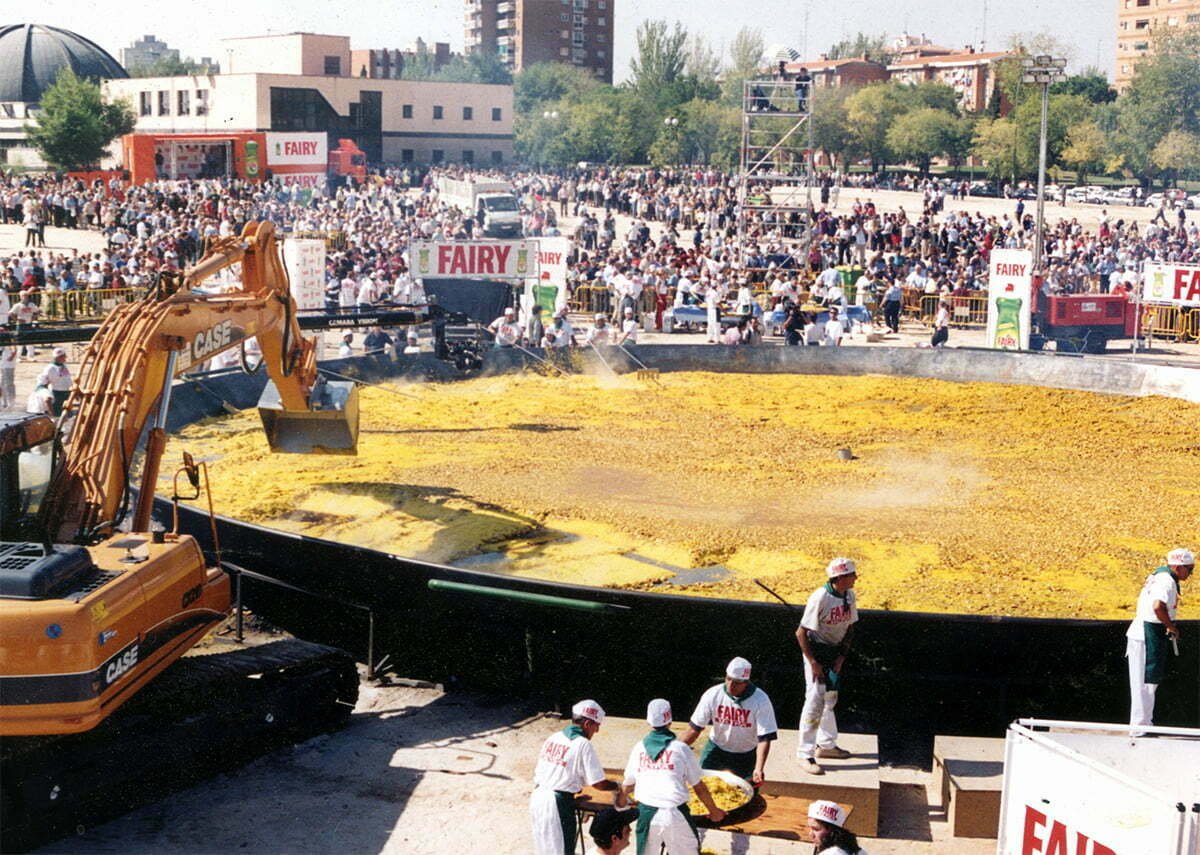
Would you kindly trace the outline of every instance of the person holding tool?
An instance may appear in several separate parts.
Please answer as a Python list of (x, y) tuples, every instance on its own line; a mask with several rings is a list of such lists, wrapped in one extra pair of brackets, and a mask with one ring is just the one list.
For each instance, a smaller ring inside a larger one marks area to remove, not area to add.
[(1146, 731), (1139, 729), (1152, 725), (1157, 687), (1165, 675), (1168, 659), (1168, 649), (1173, 647), (1177, 656), (1178, 627), (1175, 622), (1180, 592), (1180, 583), (1189, 579), (1195, 565), (1194, 553), (1184, 548), (1176, 548), (1167, 555), (1166, 565), (1158, 568), (1148, 576), (1138, 597), (1135, 616), (1126, 633), (1131, 702), (1130, 736), (1142, 736)]
[(578, 828), (575, 810), (575, 796), (586, 786), (595, 786), (606, 781), (604, 770), (590, 741), (600, 728), (605, 716), (604, 710), (592, 699), (578, 701), (573, 707), (571, 724), (547, 738), (540, 751), (534, 775), (535, 788), (530, 799), (530, 807), (535, 855), (569, 855), (574, 849)]
[[(699, 764), (702, 769), (727, 770), (759, 787), (765, 780), (765, 765), (772, 742), (777, 739), (777, 726), (773, 706), (767, 694), (751, 681), (752, 663), (741, 657), (736, 657), (727, 664), (724, 682), (705, 691), (689, 719), (689, 725), (681, 740), (691, 746), (706, 726), (712, 726), (707, 743), (701, 753)], [(739, 855), (749, 850), (749, 838), (746, 834), (734, 833), (730, 855)]]
[(631, 791), (638, 803), (639, 816), (636, 829), (637, 855), (699, 855), (699, 841), (687, 806), (689, 784), (708, 811), (708, 819), (717, 824), (725, 817), (725, 812), (717, 807), (707, 787), (701, 780), (701, 770), (689, 746), (675, 737), (670, 728), (672, 713), (669, 702), (660, 698), (648, 703), (647, 722), (652, 730), (631, 749), (624, 772), (624, 780), (617, 798), (617, 806), (623, 808)]
[(805, 699), (800, 722), (800, 741), (798, 751), (804, 771), (817, 776), (824, 773), (816, 758), (845, 759), (851, 754), (836, 745), (838, 733), (834, 711), (839, 693), (843, 667), (850, 648), (858, 615), (853, 587), (857, 578), (856, 563), (851, 559), (840, 557), (833, 559), (826, 568), (828, 582), (812, 593), (808, 599), (796, 637), (804, 656), (805, 682)]

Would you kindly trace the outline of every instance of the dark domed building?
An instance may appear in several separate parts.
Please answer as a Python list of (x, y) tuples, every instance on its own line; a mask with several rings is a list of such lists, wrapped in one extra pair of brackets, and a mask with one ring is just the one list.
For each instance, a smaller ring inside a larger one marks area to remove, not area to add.
[(125, 78), (129, 75), (113, 57), (93, 42), (68, 30), (37, 24), (0, 25), (0, 102), (37, 103), (46, 89), (53, 84), (61, 69), (69, 66), (78, 76), (98, 80), (106, 78)]
[(70, 68), (79, 76), (97, 81), (108, 78), (128, 78), (127, 72), (111, 55), (90, 40), (68, 30), (40, 24), (0, 25), (0, 166), (4, 163), (9, 149), (22, 147), (24, 143), (23, 125), (32, 118), (31, 109), (36, 107), (46, 89), (52, 85), (63, 68)]

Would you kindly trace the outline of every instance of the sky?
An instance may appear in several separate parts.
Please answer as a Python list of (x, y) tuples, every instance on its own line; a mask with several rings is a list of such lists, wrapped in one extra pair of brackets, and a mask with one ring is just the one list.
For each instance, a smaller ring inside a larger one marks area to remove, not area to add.
[[(1073, 70), (1096, 65), (1111, 77), (1114, 67), (1116, 0), (837, 0), (823, 3), (812, 0), (764, 0), (739, 4), (720, 0), (610, 0), (615, 12), (616, 43), (613, 72), (618, 82), (626, 77), (639, 22), (659, 18), (682, 23), (690, 31), (704, 35), (715, 48), (723, 49), (742, 26), (760, 28), (768, 46), (785, 45), (814, 59), (834, 42), (861, 31), (871, 34), (923, 33), (938, 44), (956, 47), (985, 40), (988, 50), (1003, 49), (1015, 33), (1047, 33), (1056, 37), (1067, 51)], [(190, 57), (209, 56), (220, 62), (220, 39), (228, 37), (302, 31), (349, 35), (353, 48), (405, 48), (419, 36), (428, 42), (449, 41), (454, 51), (463, 49), (463, 0), (280, 0), (132, 3), (111, 0), (43, 0), (28, 8), (33, 22), (68, 28), (94, 41), (119, 59), (119, 50), (146, 34), (153, 34)], [(0, 20), (10, 24), (23, 20), (15, 0), (0, 0)]]

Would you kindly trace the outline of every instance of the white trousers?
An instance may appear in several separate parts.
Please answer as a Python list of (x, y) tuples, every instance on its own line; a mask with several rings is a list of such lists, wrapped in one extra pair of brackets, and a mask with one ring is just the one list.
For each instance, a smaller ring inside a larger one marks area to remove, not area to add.
[(1126, 655), (1128, 662), (1131, 704), (1130, 723), (1135, 729), (1130, 734), (1138, 737), (1145, 732), (1137, 730), (1138, 726), (1152, 726), (1157, 684), (1145, 684), (1146, 646), (1144, 641), (1133, 639), (1127, 639)]
[(718, 312), (715, 307), (709, 307), (706, 314), (707, 326), (707, 341), (710, 343), (716, 343), (720, 341), (721, 331)]
[(530, 813), (532, 826), (534, 855), (566, 855), (562, 826), (559, 815), (554, 791), (544, 787), (536, 787), (530, 798)]
[(838, 691), (828, 691), (825, 682), (815, 681), (811, 665), (806, 657), (804, 661), (805, 681), (805, 700), (799, 724), (800, 736), (798, 756), (810, 758), (815, 757), (816, 748), (831, 748), (836, 746), (838, 731), (834, 711), (838, 697)]
[(652, 819), (646, 839), (646, 844), (643, 851), (644, 855), (659, 855), (661, 851), (667, 855), (699, 855), (699, 842), (696, 835), (682, 813), (677, 808), (660, 808)]

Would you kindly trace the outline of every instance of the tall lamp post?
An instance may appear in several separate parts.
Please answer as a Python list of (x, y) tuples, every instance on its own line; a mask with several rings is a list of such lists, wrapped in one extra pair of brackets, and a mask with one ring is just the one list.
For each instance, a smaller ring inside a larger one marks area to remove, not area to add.
[(1044, 245), (1044, 199), (1048, 126), (1048, 91), (1051, 85), (1065, 73), (1066, 59), (1053, 57), (1048, 55), (1039, 55), (1034, 57), (1025, 56), (1021, 60), (1023, 68), (1022, 82), (1026, 84), (1038, 84), (1041, 88), (1041, 112), (1035, 238), (1033, 258), (1033, 271), (1038, 272), (1041, 268)]
[(678, 153), (678, 131), (679, 119), (673, 116), (669, 116), (663, 119), (664, 127), (673, 145), (675, 152)]
[[(545, 121), (556, 124), (560, 114), (557, 110), (552, 110), (548, 111), (544, 111), (542, 115)], [(544, 168), (546, 165), (546, 147), (542, 145), (539, 149), (539, 167)]]

